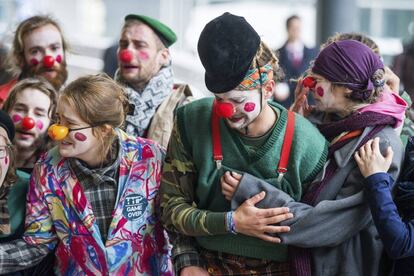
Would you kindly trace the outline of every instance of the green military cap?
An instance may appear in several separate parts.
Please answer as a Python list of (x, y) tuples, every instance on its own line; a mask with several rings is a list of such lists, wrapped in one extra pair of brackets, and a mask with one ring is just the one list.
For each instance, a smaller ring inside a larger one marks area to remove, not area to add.
[(157, 20), (147, 16), (134, 14), (130, 14), (125, 17), (125, 21), (133, 19), (138, 20), (149, 26), (158, 36), (162, 42), (167, 48), (176, 42), (177, 38), (176, 35), (169, 27)]

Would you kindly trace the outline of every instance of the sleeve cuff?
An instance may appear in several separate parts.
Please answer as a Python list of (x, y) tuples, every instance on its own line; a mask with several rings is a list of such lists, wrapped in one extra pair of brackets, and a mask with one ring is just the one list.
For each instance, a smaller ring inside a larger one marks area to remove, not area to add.
[(381, 173), (376, 173), (371, 175), (366, 178), (365, 179), (365, 183), (367, 188), (372, 189), (379, 186), (380, 185), (385, 185), (390, 188), (394, 181), (391, 176), (387, 173), (379, 172)]
[(201, 259), (198, 253), (187, 253), (185, 254), (181, 254), (175, 257), (174, 260), (174, 265), (175, 275), (180, 275), (181, 270), (186, 267), (191, 266), (195, 266), (203, 268), (205, 268), (205, 264), (204, 263)]
[(215, 213), (217, 212), (212, 212), (207, 215), (206, 222), (206, 226), (208, 230), (211, 234), (216, 235), (224, 234), (228, 233), (226, 227), (226, 222), (225, 220), (226, 212), (221, 212)]

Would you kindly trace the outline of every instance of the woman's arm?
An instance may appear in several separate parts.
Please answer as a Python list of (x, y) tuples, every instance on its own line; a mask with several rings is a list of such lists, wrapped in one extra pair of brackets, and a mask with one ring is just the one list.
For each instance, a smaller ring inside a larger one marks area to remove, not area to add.
[(378, 173), (372, 175), (365, 179), (365, 195), (369, 203), (374, 221), (384, 245), (384, 247), (390, 257), (396, 259), (412, 256), (414, 256), (414, 221), (412, 220), (406, 223), (402, 221), (392, 197), (390, 187), (392, 186), (393, 180), (388, 173)]
[[(194, 200), (194, 184), (197, 180), (197, 174), (193, 164), (181, 141), (181, 136), (175, 123), (172, 133), (164, 165), (160, 188), (162, 220), (164, 227), (170, 231), (178, 232), (188, 236), (213, 235), (225, 234), (230, 232), (227, 226), (226, 216), (227, 212), (214, 212), (207, 210), (202, 210), (198, 208)], [(288, 214), (286, 208), (259, 209), (254, 205), (264, 197), (264, 195), (257, 195), (247, 201), (238, 208), (233, 215), (238, 232), (244, 234), (261, 238), (267, 241), (275, 242), (279, 242), (279, 239), (264, 233), (277, 233), (281, 231), (287, 231), (289, 228), (271, 225), (269, 221), (279, 222), (284, 219)]]
[(410, 256), (414, 256), (414, 221), (406, 223), (402, 221), (392, 197), (390, 190), (394, 182), (391, 176), (387, 172), (390, 167), (393, 154), (391, 147), (388, 148), (384, 157), (379, 150), (379, 137), (369, 141), (355, 154), (355, 158), (363, 176), (365, 177), (365, 195), (368, 201), (374, 221), (383, 242), (384, 246), (390, 257), (396, 259)]
[[(261, 208), (278, 207), (282, 206), (287, 207), (293, 214), (293, 218), (282, 222), (281, 225), (290, 226), (290, 231), (285, 233), (278, 234), (283, 243), (303, 247), (310, 247), (333, 246), (341, 243), (354, 235), (362, 229), (369, 223), (371, 216), (367, 205), (364, 200), (362, 191), (351, 196), (336, 200), (326, 200), (321, 202), (314, 207), (300, 202), (296, 202), (287, 194), (264, 181), (245, 173), (234, 195), (232, 202), (232, 208), (236, 208), (248, 197), (260, 191), (266, 191), (266, 198), (256, 205)], [(324, 232), (324, 236), (319, 234)]]

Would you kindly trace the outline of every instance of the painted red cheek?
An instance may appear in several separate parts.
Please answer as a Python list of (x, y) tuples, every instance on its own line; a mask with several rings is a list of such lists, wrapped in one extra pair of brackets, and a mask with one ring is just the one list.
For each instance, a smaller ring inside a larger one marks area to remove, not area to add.
[(39, 62), (36, 58), (32, 58), (31, 60), (30, 58), (30, 63), (32, 66), (36, 66), (40, 63)]
[(57, 61), (55, 62), (61, 63), (62, 61), (62, 56), (61, 55), (57, 55), (55, 59)]
[(138, 55), (141, 60), (148, 60), (149, 58), (149, 56), (147, 52), (141, 51)]
[(247, 112), (252, 112), (255, 108), (255, 103), (249, 102), (244, 105), (244, 110)]
[(9, 164), (8, 163), (8, 157), (7, 155), (4, 159), (5, 165)]
[(316, 93), (321, 97), (323, 97), (324, 93), (324, 91), (322, 87), (317, 87), (316, 89)]
[(16, 114), (12, 116), (12, 119), (14, 123), (17, 123), (21, 121), (22, 119), (23, 118), (19, 115)]
[(77, 139), (78, 141), (82, 141), (82, 142), (86, 140), (87, 138), (85, 135), (79, 132), (76, 132), (74, 136), (76, 140)]
[(37, 128), (40, 130), (42, 130), (44, 126), (42, 121), (38, 120), (36, 123)]

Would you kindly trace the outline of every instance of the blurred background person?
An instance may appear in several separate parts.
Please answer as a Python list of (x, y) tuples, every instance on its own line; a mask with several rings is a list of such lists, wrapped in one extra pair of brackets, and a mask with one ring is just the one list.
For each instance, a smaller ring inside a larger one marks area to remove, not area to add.
[(281, 48), (277, 50), (279, 57), (279, 63), (285, 74), (285, 82), (287, 82), (289, 87), (289, 93), (283, 93), (283, 96), (279, 98), (276, 90), (275, 100), (283, 105), (284, 107), (289, 108), (294, 100), (294, 94), (296, 83), (294, 82), (289, 82), (290, 79), (295, 79), (301, 76), (309, 66), (310, 61), (315, 58), (317, 52), (316, 49), (306, 47), (301, 38), (301, 21), (300, 17), (296, 15), (291, 15), (286, 21), (286, 28), (288, 37), (286, 42)]
[(392, 65), (392, 69), (399, 77), (404, 90), (410, 95), (412, 100), (414, 96), (414, 33), (411, 40), (404, 44), (403, 48), (403, 52), (395, 57)]

